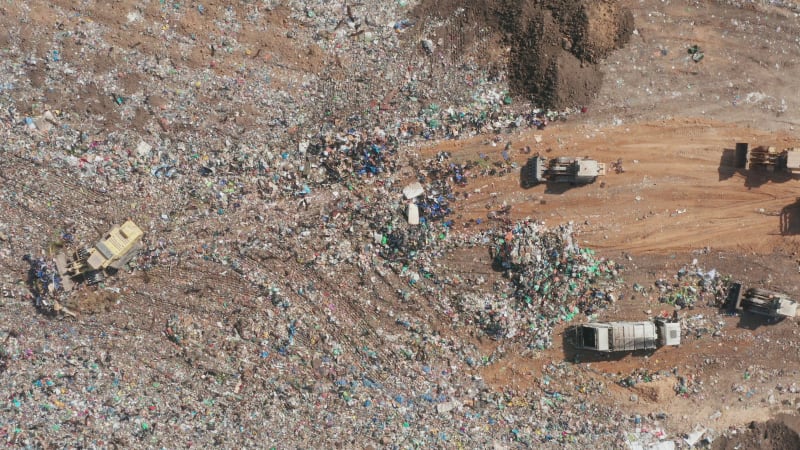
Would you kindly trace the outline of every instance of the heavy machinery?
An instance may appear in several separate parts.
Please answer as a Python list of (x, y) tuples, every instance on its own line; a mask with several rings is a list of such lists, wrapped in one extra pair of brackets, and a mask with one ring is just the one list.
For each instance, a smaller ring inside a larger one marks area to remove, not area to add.
[(800, 148), (795, 147), (791, 148), (788, 148), (785, 150), (786, 156), (785, 160), (786, 170), (791, 173), (794, 174), (800, 173)]
[(776, 147), (768, 146), (759, 146), (749, 150), (749, 169), (759, 169), (769, 171), (779, 171), (785, 168), (785, 152), (779, 152)]
[(530, 180), (535, 184), (546, 182), (581, 184), (588, 184), (594, 182), (598, 176), (602, 176), (606, 174), (605, 164), (592, 159), (577, 157), (559, 157), (551, 159), (537, 155), (528, 160)]
[(793, 174), (800, 172), (800, 148), (787, 148), (780, 150), (773, 146), (758, 146), (750, 149), (748, 143), (737, 143), (735, 150), (735, 167), (742, 169), (759, 170), (770, 172), (788, 172)]
[(731, 311), (744, 311), (764, 316), (775, 319), (792, 318), (796, 316), (797, 312), (797, 303), (791, 299), (785, 294), (761, 288), (750, 288), (742, 292), (742, 283), (734, 282), (729, 289), (728, 308)]
[(56, 267), (65, 291), (71, 290), (75, 282), (83, 280), (90, 284), (96, 284), (103, 280), (107, 274), (121, 268), (131, 260), (142, 246), (141, 241), (144, 232), (130, 219), (120, 226), (115, 226), (92, 247), (79, 249), (69, 256), (62, 252), (56, 255)]
[(593, 323), (587, 323), (575, 326), (572, 331), (576, 348), (593, 350), (606, 353), (623, 351), (652, 350), (664, 346), (680, 346), (680, 323), (672, 322), (660, 318), (653, 321)]

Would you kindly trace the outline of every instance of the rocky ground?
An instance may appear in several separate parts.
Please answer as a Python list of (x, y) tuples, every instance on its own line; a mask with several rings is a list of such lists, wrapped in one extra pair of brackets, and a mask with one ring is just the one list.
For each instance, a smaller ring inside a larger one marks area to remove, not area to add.
[[(0, 241), (0, 366), (3, 396), (0, 435), (11, 446), (27, 447), (452, 448), (630, 447), (797, 448), (798, 326), (795, 319), (776, 323), (721, 312), (719, 302), (729, 278), (799, 296), (796, 178), (733, 168), (731, 156), (735, 142), (797, 147), (798, 6), (792, 3), (694, 2), (406, 2), (335, 4), (328, 2), (125, 2), (8, 2), (0, 6), (0, 94), (2, 139)], [(38, 291), (46, 282), (30, 264), (87, 243), (128, 217), (145, 230), (145, 249), (130, 265), (98, 286), (82, 286), (72, 293)], [(641, 320), (672, 312), (682, 303), (683, 344), (676, 348), (606, 357), (576, 351), (564, 337), (569, 325), (588, 320)], [(590, 156), (608, 164), (621, 159), (624, 170), (582, 187), (526, 186), (520, 171), (533, 152), (555, 156)], [(569, 240), (582, 249), (503, 270), (493, 257), (509, 234), (535, 248), (561, 251)], [(408, 226), (402, 189), (419, 180), (426, 191), (418, 200), (426, 224)], [(57, 298), (80, 314), (74, 319), (37, 308), (37, 298)], [(551, 291), (534, 290), (519, 274), (547, 283)], [(686, 50), (695, 44), (703, 54), (699, 62)]]

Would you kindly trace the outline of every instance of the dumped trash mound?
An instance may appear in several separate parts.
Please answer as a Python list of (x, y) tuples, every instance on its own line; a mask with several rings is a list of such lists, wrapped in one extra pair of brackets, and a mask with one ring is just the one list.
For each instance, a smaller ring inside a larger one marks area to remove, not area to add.
[(71, 310), (85, 314), (96, 314), (110, 311), (119, 299), (120, 295), (112, 291), (105, 289), (99, 289), (91, 291), (87, 291), (79, 296), (71, 297), (65, 302), (65, 306)]
[[(464, 15), (471, 21), (476, 21), (475, 29), (481, 30), (483, 25), (503, 34), (503, 39), (510, 48), (507, 70), (512, 93), (530, 98), (535, 103), (556, 109), (588, 104), (601, 86), (602, 76), (597, 64), (611, 52), (627, 43), (634, 28), (633, 14), (616, 1), (559, 0), (539, 2), (529, 1), (476, 0), (465, 5), (457, 1), (428, 1), (423, 2), (415, 11), (420, 20), (431, 15), (446, 16), (464, 11)], [(475, 33), (467, 33), (464, 39), (471, 42)]]
[(636, 384), (632, 389), (638, 396), (640, 400), (656, 403), (668, 401), (675, 397), (676, 385), (675, 380), (671, 378), (661, 378), (652, 381)]
[[(763, 450), (787, 450), (800, 448), (800, 434), (794, 429), (788, 425), (786, 421), (773, 419), (763, 423), (751, 422), (749, 429), (734, 436), (725, 436), (718, 439), (714, 444), (713, 448), (717, 450), (725, 450), (743, 448), (759, 448)], [(794, 422), (798, 422), (797, 418), (792, 418)]]
[(487, 298), (483, 307), (476, 310), (472, 304), (476, 320), (490, 337), (497, 339), (526, 336), (530, 348), (541, 349), (549, 348), (552, 344), (552, 328), (556, 323), (568, 322), (581, 313), (591, 315), (615, 301), (621, 267), (612, 261), (594, 257), (593, 250), (580, 248), (573, 239), (573, 230), (571, 224), (549, 229), (539, 222), (524, 221), (517, 224), (505, 233), (500, 232), (494, 236), (494, 244), (491, 250), (496, 268), (505, 270), (505, 275), (514, 284), (513, 303), (502, 297), (494, 302)]
[[(658, 292), (658, 298), (661, 303), (678, 306), (682, 308), (695, 306), (699, 304), (718, 307), (722, 306), (727, 297), (730, 284), (730, 275), (720, 276), (716, 269), (706, 271), (698, 266), (695, 259), (692, 264), (682, 267), (671, 280), (659, 279), (654, 282)], [(634, 285), (634, 290), (638, 292), (644, 292), (638, 287)]]

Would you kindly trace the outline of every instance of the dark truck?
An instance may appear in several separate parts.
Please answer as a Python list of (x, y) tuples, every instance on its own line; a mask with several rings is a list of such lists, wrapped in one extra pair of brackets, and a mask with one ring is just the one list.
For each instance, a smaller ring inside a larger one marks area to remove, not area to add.
[(727, 306), (729, 311), (734, 312), (739, 312), (744, 311), (764, 316), (775, 319), (792, 318), (796, 316), (797, 312), (797, 303), (786, 295), (782, 293), (761, 288), (750, 288), (743, 292), (743, 288), (742, 284), (738, 282), (733, 282), (730, 287)]
[(529, 159), (527, 164), (532, 184), (536, 184), (548, 182), (559, 183), (584, 184), (593, 183), (598, 176), (602, 176), (606, 174), (605, 164), (589, 158), (573, 157), (558, 157), (550, 159), (538, 155)]

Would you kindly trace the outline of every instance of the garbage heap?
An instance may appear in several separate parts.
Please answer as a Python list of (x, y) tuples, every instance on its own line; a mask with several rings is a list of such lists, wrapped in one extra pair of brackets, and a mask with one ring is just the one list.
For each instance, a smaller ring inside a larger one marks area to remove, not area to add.
[(726, 300), (730, 280), (729, 276), (722, 277), (714, 268), (707, 271), (697, 266), (697, 261), (694, 262), (679, 269), (673, 280), (659, 279), (654, 283), (659, 292), (659, 302), (683, 308), (692, 307), (696, 304), (721, 307)]
[(59, 302), (63, 296), (63, 288), (62, 283), (54, 262), (41, 257), (37, 258), (26, 254), (23, 258), (30, 266), (28, 277), (28, 283), (34, 299), (34, 303), (39, 310), (48, 313), (52, 313), (58, 308)]
[(574, 242), (572, 224), (565, 224), (549, 230), (542, 222), (522, 221), (504, 232), (497, 232), (493, 237), (492, 253), (495, 265), (503, 268), (514, 287), (510, 302), (505, 300), (501, 314), (491, 305), (477, 312), (481, 328), (494, 338), (525, 338), (529, 343), (529, 347), (539, 349), (548, 348), (552, 343), (552, 328), (557, 323), (571, 320), (580, 313), (590, 315), (616, 300), (615, 292), (622, 283), (619, 273), (622, 268), (613, 261), (595, 257), (594, 252), (589, 249), (582, 249)]
[(319, 142), (301, 144), (302, 153), (306, 153), (306, 147), (311, 161), (316, 159), (319, 165), (324, 168), (329, 181), (338, 182), (348, 178), (351, 174), (355, 174), (359, 177), (366, 176), (374, 176), (387, 171), (394, 171), (394, 161), (392, 157), (396, 154), (398, 140), (377, 128), (372, 134), (363, 133), (351, 128), (344, 132), (334, 133), (326, 133), (319, 136)]

